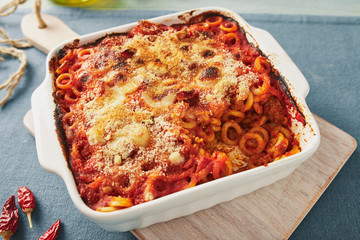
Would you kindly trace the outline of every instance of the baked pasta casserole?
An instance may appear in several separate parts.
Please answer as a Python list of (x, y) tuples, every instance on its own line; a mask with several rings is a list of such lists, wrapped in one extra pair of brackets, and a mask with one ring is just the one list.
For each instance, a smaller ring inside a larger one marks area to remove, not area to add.
[(145, 20), (139, 22), (136, 28), (126, 33), (111, 33), (87, 45), (79, 45), (76, 41), (61, 49), (51, 61), (50, 68), (54, 76), (54, 100), (56, 104), (55, 116), (58, 135), (81, 196), (85, 203), (94, 210), (105, 212), (126, 208), (229, 175), (268, 164), (301, 151), (297, 138), (291, 129), (292, 118), (303, 123), (303, 117), (296, 107), (282, 82), (281, 77), (261, 51), (249, 43), (244, 32), (237, 23), (230, 18), (212, 13), (198, 16), (187, 23), (171, 25), (156, 24)]

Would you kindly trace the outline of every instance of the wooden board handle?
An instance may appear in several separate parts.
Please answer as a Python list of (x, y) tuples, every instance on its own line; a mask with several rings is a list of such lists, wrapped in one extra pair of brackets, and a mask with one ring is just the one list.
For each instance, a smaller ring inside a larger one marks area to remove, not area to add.
[(23, 122), (26, 128), (31, 135), (35, 137), (35, 132), (33, 120), (32, 110), (30, 109), (25, 115), (23, 119)]
[(63, 42), (71, 38), (75, 38), (79, 35), (70, 28), (63, 22), (59, 19), (51, 15), (43, 14), (42, 13), (42, 17), (48, 27), (42, 29), (38, 28), (38, 21), (35, 13), (31, 13), (24, 16), (21, 23), (21, 28), (24, 35), (33, 45), (35, 47), (45, 53), (47, 53), (53, 48)]

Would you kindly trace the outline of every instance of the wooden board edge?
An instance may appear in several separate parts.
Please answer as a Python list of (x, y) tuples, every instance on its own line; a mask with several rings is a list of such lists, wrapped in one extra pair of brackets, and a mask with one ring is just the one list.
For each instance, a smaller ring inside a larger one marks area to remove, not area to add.
[(146, 240), (142, 234), (141, 234), (137, 231), (135, 230), (137, 229), (129, 231), (139, 240)]
[(303, 213), (299, 217), (292, 228), (291, 229), (284, 237), (284, 239), (288, 239), (295, 230), (303, 220), (305, 217), (310, 211), (315, 204), (320, 198), (330, 184), (334, 179), (338, 173), (345, 164), (350, 157), (353, 152), (355, 151), (356, 147), (354, 147), (354, 148), (345, 159), (345, 161), (343, 161), (339, 167), (331, 176), (326, 183), (322, 188), (313, 198), (309, 203), (307, 207)]
[(35, 135), (35, 130), (33, 120), (32, 110), (30, 109), (26, 114), (23, 119), (23, 123), (25, 126), (28, 132), (34, 137)]
[(293, 226), (290, 230), (284, 237), (283, 239), (288, 239), (295, 230), (303, 220), (310, 211), (315, 204), (320, 198), (321, 196), (325, 191), (337, 175), (356, 149), (358, 144), (357, 143), (356, 139), (346, 132), (339, 128), (333, 124), (314, 114), (313, 114), (316, 119), (316, 121), (322, 121), (334, 127), (343, 132), (344, 135), (348, 138), (352, 140), (352, 145), (347, 155), (343, 160), (336, 170), (328, 179), (324, 185), (313, 198), (309, 203), (305, 210), (304, 211), (298, 218)]

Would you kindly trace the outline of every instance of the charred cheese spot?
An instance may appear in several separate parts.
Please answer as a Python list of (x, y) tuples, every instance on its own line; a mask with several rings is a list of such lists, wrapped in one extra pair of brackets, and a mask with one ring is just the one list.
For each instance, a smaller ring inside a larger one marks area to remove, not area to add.
[(189, 70), (196, 70), (198, 66), (197, 63), (191, 63), (188, 67)]
[(219, 68), (215, 67), (212, 66), (207, 68), (202, 71), (199, 79), (202, 80), (213, 80), (217, 79), (220, 75), (220, 71)]
[(65, 56), (65, 52), (66, 53), (64, 49), (63, 50), (62, 48), (58, 50), (57, 55), (59, 59), (61, 59)]
[(114, 74), (114, 75), (110, 80), (108, 83), (108, 86), (111, 87), (112, 87), (117, 84), (121, 83), (125, 83), (127, 81), (126, 76), (122, 73), (121, 72)]
[(89, 74), (87, 72), (83, 72), (80, 76), (80, 80), (84, 85), (85, 81), (86, 83), (89, 78)]
[(183, 51), (187, 51), (185, 52), (189, 51), (190, 47), (187, 45), (185, 45), (179, 48)]
[(203, 57), (206, 58), (210, 58), (214, 56), (215, 55), (214, 51), (210, 50), (205, 50), (202, 54)]
[(119, 59), (117, 63), (112, 67), (114, 70), (120, 69), (126, 66), (127, 64), (127, 62), (125, 60), (121, 59)]

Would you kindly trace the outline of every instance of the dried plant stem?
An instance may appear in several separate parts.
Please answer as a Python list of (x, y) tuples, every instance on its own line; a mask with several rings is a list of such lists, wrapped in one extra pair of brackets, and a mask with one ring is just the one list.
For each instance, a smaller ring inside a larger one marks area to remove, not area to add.
[[(19, 5), (24, 3), (28, 0), (14, 0), (10, 2), (1, 7), (0, 8), (0, 17), (9, 15), (15, 11)], [(35, 0), (34, 6), (34, 10), (39, 23), (39, 28), (44, 28), (47, 26), (45, 22), (43, 20), (40, 11), (41, 13), (41, 0)]]
[[(7, 81), (0, 85), (0, 90), (5, 89), (7, 92), (4, 98), (0, 100), (0, 108), (9, 99), (11, 95), (24, 73), (27, 64), (27, 60), (25, 52), (13, 47), (22, 48), (31, 47), (31, 44), (25, 39), (11, 39), (5, 32), (1, 27), (0, 30), (0, 44), (9, 44), (15, 47), (0, 46), (0, 55), (10, 55), (15, 57), (19, 59), (21, 63), (18, 69)], [(25, 3), (27, 0), (14, 0), (0, 7), (0, 17), (9, 15), (15, 11), (19, 5)], [(41, 10), (41, 0), (35, 0), (34, 9), (37, 19), (39, 23), (39, 28), (43, 28), (48, 27), (43, 20), (40, 12)], [(5, 60), (0, 56), (0, 62)]]
[(26, 40), (26, 38), (18, 39), (12, 39), (6, 34), (4, 30), (0, 27), (0, 34), (1, 36), (2, 34), (3, 38), (0, 36), (0, 43), (10, 44), (11, 45), (18, 48), (24, 48), (33, 46), (31, 44), (31, 43)]
[(27, 1), (25, 0), (14, 0), (10, 2), (1, 7), (0, 8), (0, 18), (1, 16), (5, 16), (9, 15), (15, 11), (19, 5), (24, 3), (25, 2)]
[[(24, 51), (22, 50), (17, 49), (13, 47), (0, 47), (0, 54), (5, 55), (11, 55), (19, 59), (21, 63), (17, 71), (4, 83), (0, 85), (0, 90), (5, 89), (6, 89), (7, 93), (5, 97), (1, 100), (0, 101), (0, 107), (9, 99), (14, 89), (23, 75), (24, 74), (27, 62), (27, 59)], [(0, 56), (0, 61), (1, 61), (5, 60), (1, 57)]]

